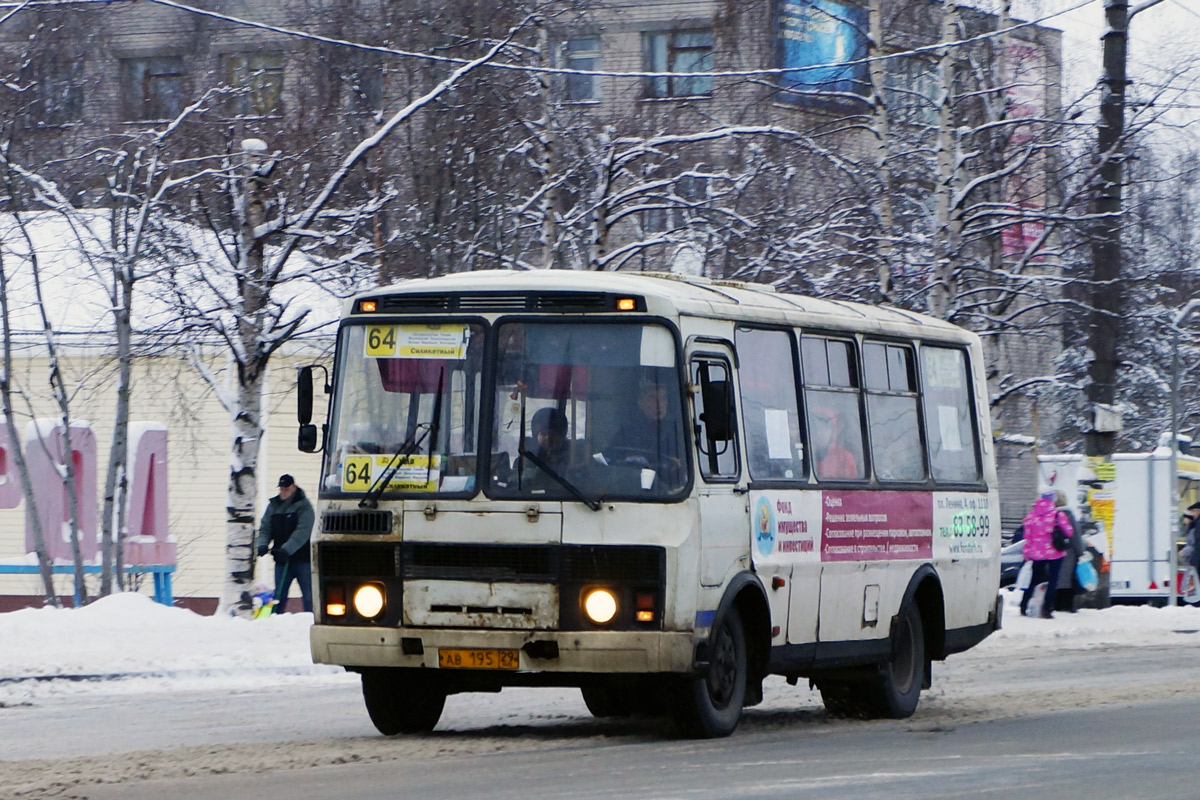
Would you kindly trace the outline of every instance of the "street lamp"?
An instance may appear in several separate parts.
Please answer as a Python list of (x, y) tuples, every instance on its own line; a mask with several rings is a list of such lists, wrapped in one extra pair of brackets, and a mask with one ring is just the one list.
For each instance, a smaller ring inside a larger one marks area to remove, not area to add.
[[(1179, 510), (1178, 468), (1177, 457), (1178, 456), (1180, 375), (1178, 350), (1180, 329), (1193, 314), (1200, 310), (1200, 299), (1192, 299), (1175, 316), (1172, 327), (1172, 376), (1171, 409), (1170, 468), (1169, 478), (1171, 485), (1171, 525), (1175, 525), (1175, 518)], [(1174, 536), (1172, 536), (1170, 549), (1171, 555), (1170, 563), (1172, 567), (1171, 584), (1171, 605), (1174, 606), (1180, 588), (1176, 579), (1178, 575), (1175, 556)]]

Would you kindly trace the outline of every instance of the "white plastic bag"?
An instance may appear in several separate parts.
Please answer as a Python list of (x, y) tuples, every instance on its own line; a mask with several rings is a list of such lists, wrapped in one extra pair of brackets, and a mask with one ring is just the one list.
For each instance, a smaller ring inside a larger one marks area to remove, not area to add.
[(1046, 597), (1047, 591), (1047, 582), (1042, 582), (1037, 585), (1031, 594), (1029, 602), (1026, 608), (1025, 615), (1029, 617), (1039, 617), (1041, 613)]
[(1032, 562), (1026, 560), (1020, 569), (1014, 584), (1016, 589), (1023, 591), (1028, 588), (1032, 579)]

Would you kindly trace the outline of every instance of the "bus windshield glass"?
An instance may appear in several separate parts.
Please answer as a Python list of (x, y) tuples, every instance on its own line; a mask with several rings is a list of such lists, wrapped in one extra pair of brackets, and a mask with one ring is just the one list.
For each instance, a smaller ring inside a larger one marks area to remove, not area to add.
[[(322, 487), (327, 491), (366, 495), (370, 489), (383, 494), (456, 494), (473, 492), (477, 463), (482, 355), (485, 335), (481, 325), (458, 321), (439, 323), (395, 323), (352, 325), (342, 328), (339, 344), (338, 391), (329, 439), (329, 460)], [(383, 473), (389, 472), (385, 486), (375, 485)]]
[(665, 326), (653, 324), (510, 321), (497, 325), (497, 361), (489, 495), (499, 498), (582, 500), (621, 499), (660, 501), (677, 498), (688, 485), (688, 452), (675, 338)]

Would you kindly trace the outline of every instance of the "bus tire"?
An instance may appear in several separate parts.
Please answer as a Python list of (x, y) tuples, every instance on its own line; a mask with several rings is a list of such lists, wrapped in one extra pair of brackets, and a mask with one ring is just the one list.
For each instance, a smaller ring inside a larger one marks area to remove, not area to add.
[(867, 700), (868, 687), (862, 681), (840, 680), (824, 680), (816, 682), (827, 715), (832, 718), (865, 719), (870, 716), (870, 709)]
[(923, 624), (919, 610), (915, 603), (908, 603), (897, 617), (897, 626), (892, 635), (892, 651), (889, 660), (879, 668), (879, 673), (869, 684), (868, 701), (872, 716), (899, 719), (909, 718), (917, 708), (925, 678), (926, 663)]
[(622, 697), (617, 688), (613, 686), (602, 685), (581, 687), (581, 692), (586, 706), (593, 716), (598, 718), (619, 717), (626, 717), (634, 713), (628, 698)]
[(736, 729), (741, 717), (745, 699), (748, 673), (747, 643), (741, 618), (736, 609), (730, 608), (711, 635), (709, 670), (702, 676), (684, 679), (680, 687), (680, 698), (673, 710), (674, 719), (682, 734), (692, 738), (721, 738), (729, 735)]
[(362, 671), (362, 687), (365, 704), (371, 721), (382, 735), (390, 736), (402, 733), (421, 733), (433, 730), (441, 716), (447, 695), (446, 691), (434, 681), (406, 678), (399, 670), (371, 669)]

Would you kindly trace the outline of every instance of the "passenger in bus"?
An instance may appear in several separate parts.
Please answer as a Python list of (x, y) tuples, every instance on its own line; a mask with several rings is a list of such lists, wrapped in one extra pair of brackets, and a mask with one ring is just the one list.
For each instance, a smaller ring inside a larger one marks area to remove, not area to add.
[(531, 419), (531, 430), (533, 442), (527, 446), (539, 460), (543, 461), (553, 468), (561, 469), (567, 466), (570, 460), (570, 450), (567, 438), (568, 422), (563, 412), (555, 408), (548, 407), (538, 410)]
[(814, 451), (813, 456), (818, 478), (823, 480), (852, 479), (861, 477), (855, 456), (848, 450), (839, 444), (840, 428), (838, 415), (831, 409), (823, 407), (816, 407), (811, 412), (812, 426), (811, 438)]

